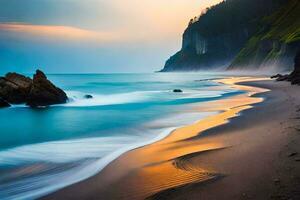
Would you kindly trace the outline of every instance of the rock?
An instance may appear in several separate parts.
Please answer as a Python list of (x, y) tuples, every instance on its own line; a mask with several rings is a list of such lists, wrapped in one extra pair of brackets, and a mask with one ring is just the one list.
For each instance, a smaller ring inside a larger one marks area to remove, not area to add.
[(274, 179), (274, 183), (279, 184), (280, 182), (280, 180), (278, 179)]
[(92, 99), (94, 97), (91, 95), (85, 95), (84, 98), (88, 99)]
[(297, 155), (299, 153), (295, 152), (294, 152), (290, 154), (289, 153), (288, 157), (292, 157)]
[(176, 93), (181, 93), (184, 92), (180, 89), (174, 89), (173, 92)]
[(8, 103), (4, 100), (0, 98), (0, 108), (9, 107), (10, 107), (10, 104)]
[(291, 81), (291, 84), (294, 85), (300, 85), (300, 77), (295, 77), (297, 78), (293, 78)]
[(15, 73), (9, 73), (4, 77), (0, 77), (0, 100), (4, 101), (3, 105), (8, 104), (20, 104), (25, 103), (31, 107), (46, 106), (54, 104), (66, 103), (67, 99), (68, 99), (64, 91), (52, 84), (47, 78), (45, 74), (41, 71), (37, 70), (35, 76), (34, 74), (33, 81), (31, 78)]
[(59, 104), (66, 103), (67, 99), (68, 99), (66, 93), (62, 90), (49, 81), (46, 76), (42, 71), (38, 70), (37, 69), (36, 73), (33, 78), (32, 85), (31, 89), (28, 95), (27, 103), (26, 104), (32, 107), (46, 106), (55, 104)]
[(289, 75), (281, 75), (277, 77), (276, 81), (287, 81), (289, 77)]
[(291, 74), (287, 75), (284, 75), (278, 74), (270, 77), (273, 79), (276, 78), (276, 81), (287, 81), (291, 82), (292, 85), (296, 85), (294, 84), (300, 85), (300, 49), (299, 49), (295, 57), (294, 62), (294, 70)]
[(294, 71), (289, 75), (289, 79), (288, 80), (293, 84), (298, 84), (299, 86), (300, 82), (300, 49), (299, 49), (295, 58), (294, 61), (295, 65), (294, 63)]
[(31, 79), (22, 75), (15, 73), (9, 73), (4, 77), (0, 77), (0, 97), (4, 100), (10, 103), (15, 104), (21, 104), (26, 102), (30, 88), (31, 90), (32, 81)]
[(278, 78), (282, 76), (281, 74), (277, 74), (270, 77), (272, 79)]

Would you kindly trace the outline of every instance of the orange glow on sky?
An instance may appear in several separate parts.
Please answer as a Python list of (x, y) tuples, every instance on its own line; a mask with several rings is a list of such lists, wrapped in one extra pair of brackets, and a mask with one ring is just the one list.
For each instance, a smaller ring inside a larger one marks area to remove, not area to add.
[(67, 40), (71, 40), (80, 39), (78, 40), (91, 39), (112, 40), (113, 38), (112, 34), (106, 33), (93, 31), (67, 26), (55, 26), (43, 25), (21, 24), (12, 23), (10, 24), (0, 24), (0, 30), (13, 32), (31, 35), (32, 36), (41, 36), (48, 37), (63, 38)]
[[(125, 40), (123, 41), (141, 40), (148, 41), (169, 38), (169, 39), (180, 38), (184, 30), (187, 26), (189, 19), (199, 15), (201, 11), (209, 6), (219, 3), (222, 0), (180, 0), (166, 1), (146, 0), (142, 1), (136, 0), (128, 0), (125, 5), (122, 0), (116, 0), (109, 2), (112, 12), (111, 21), (105, 21), (99, 17), (93, 23), (99, 22), (99, 24), (104, 23), (111, 23), (110, 28), (105, 28), (96, 26), (86, 29), (84, 22), (81, 27), (75, 27), (71, 25), (39, 25), (19, 23), (6, 23), (0, 24), (0, 30), (22, 33), (35, 36), (62, 38), (67, 40), (74, 39), (81, 39), (79, 40), (90, 39), (100, 41)], [(104, 11), (100, 0), (94, 6), (100, 12)]]
[(190, 19), (200, 15), (203, 10), (224, 0), (103, 0), (71, 0), (65, 0), (21, 1), (17, 2), (8, 0), (0, 2), (0, 37), (2, 52), (0, 65), (7, 66), (0, 70), (5, 71), (15, 69), (21, 69), (25, 72), (31, 72), (35, 65), (41, 65), (53, 72), (63, 70), (58, 66), (63, 66), (65, 72), (69, 71), (100, 72), (137, 72), (153, 72), (161, 69), (167, 59), (181, 48), (182, 42), (182, 35), (187, 27)]

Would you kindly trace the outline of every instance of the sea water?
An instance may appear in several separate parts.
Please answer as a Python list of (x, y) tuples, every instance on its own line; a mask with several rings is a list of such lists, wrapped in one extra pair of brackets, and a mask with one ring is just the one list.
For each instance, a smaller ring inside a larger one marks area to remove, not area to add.
[[(153, 73), (151, 74), (70, 74), (48, 75), (49, 79), (66, 91), (69, 100), (66, 104), (51, 106), (46, 108), (34, 109), (29, 108), (24, 105), (14, 105), (9, 108), (0, 109), (0, 199), (34, 199), (90, 177), (99, 172), (112, 161), (127, 151), (149, 144), (164, 138), (175, 129), (216, 113), (210, 112), (199, 112), (195, 107), (202, 102), (207, 102), (240, 94), (244, 91), (238, 91), (214, 81), (225, 76), (208, 73)], [(181, 89), (183, 93), (174, 93), (173, 89)], [(92, 95), (94, 98), (86, 98), (85, 95)]]

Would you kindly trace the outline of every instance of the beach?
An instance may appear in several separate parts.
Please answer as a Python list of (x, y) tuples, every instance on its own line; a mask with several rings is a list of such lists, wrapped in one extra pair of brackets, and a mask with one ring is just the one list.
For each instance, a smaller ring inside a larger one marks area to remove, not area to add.
[(151, 0), (137, 1), (99, 0), (83, 1), (77, 0), (35, 1), (2, 0), (0, 4), (0, 47), (0, 200), (229, 200), (300, 200), (300, 0), (199, 0), (155, 1)]
[(41, 199), (286, 199), (299, 197), (299, 135), (298, 131), (299, 115), (297, 111), (300, 107), (298, 104), (300, 96), (298, 87), (284, 82), (279, 83), (263, 78), (242, 77), (217, 80), (239, 89), (248, 92), (228, 98), (204, 103), (198, 107), (199, 111), (219, 111), (219, 113), (201, 120), (193, 124), (176, 129), (167, 137), (155, 143), (129, 151), (112, 162), (97, 175), (79, 183), (72, 185), (47, 196)]
[[(0, 199), (6, 200), (15, 199), (35, 199), (46, 195), (94, 176), (100, 172), (109, 164), (121, 155), (131, 150), (151, 144), (161, 140), (170, 135), (172, 131), (218, 113), (218, 109), (205, 110), (199, 109), (199, 105), (216, 100), (226, 99), (246, 92), (216, 81), (228, 76), (223, 74), (207, 73), (147, 73), (143, 74), (71, 74), (49, 75), (52, 81), (62, 87), (68, 96), (67, 104), (53, 105), (43, 109), (31, 109), (24, 105), (15, 105), (0, 110), (0, 115), (3, 116), (0, 126), (1, 133), (0, 138)], [(178, 88), (183, 92), (172, 92)], [(86, 98), (87, 94), (93, 98)]]

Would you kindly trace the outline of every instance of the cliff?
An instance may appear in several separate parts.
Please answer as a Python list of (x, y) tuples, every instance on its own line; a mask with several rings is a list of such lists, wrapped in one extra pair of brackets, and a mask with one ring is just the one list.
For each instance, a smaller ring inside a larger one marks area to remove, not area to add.
[(229, 67), (229, 69), (242, 69), (265, 68), (275, 67), (280, 71), (290, 70), (293, 65), (294, 58), (299, 47), (300, 37), (300, 0), (287, 0), (278, 10), (271, 15), (263, 18), (261, 21), (261, 27), (249, 40), (244, 47), (235, 58)]
[(192, 20), (183, 35), (182, 49), (178, 52), (167, 61), (162, 71), (183, 71), (219, 68), (221, 67), (231, 69), (248, 69), (254, 67), (260, 67), (275, 63), (280, 64), (282, 68), (288, 68), (293, 61), (293, 57), (299, 44), (299, 0), (227, 0), (217, 5), (207, 9), (198, 19)]

